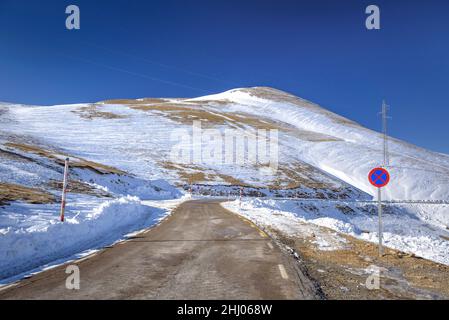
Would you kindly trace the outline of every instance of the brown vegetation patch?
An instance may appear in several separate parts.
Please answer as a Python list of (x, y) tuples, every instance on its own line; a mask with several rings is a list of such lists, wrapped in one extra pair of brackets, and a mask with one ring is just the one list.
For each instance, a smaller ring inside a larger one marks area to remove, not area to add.
[(170, 103), (156, 104), (152, 104), (132, 105), (128, 105), (133, 109), (145, 111), (154, 111), (171, 112), (188, 111), (193, 109), (189, 106), (184, 105), (186, 104), (180, 104), (169, 102)]
[(290, 134), (297, 137), (302, 140), (306, 141), (315, 142), (330, 142), (343, 141), (342, 139), (329, 135), (311, 131), (301, 130), (294, 128), (294, 129), (289, 131)]
[(0, 149), (0, 158), (17, 161), (31, 161), (29, 162), (33, 161), (29, 158), (18, 154), (7, 150)]
[(252, 187), (252, 186), (245, 183), (239, 179), (232, 176), (227, 175), (223, 174), (217, 174), (217, 175), (221, 180), (227, 184), (231, 185), (248, 187)]
[(121, 104), (125, 105), (132, 104), (130, 105), (140, 104), (164, 103), (166, 100), (162, 98), (145, 98), (141, 99), (115, 99), (107, 100), (103, 101), (103, 103), (108, 104)]
[(40, 156), (45, 157), (61, 165), (64, 165), (64, 158), (69, 157), (70, 159), (70, 167), (80, 168), (84, 169), (88, 169), (100, 174), (126, 174), (125, 172), (110, 166), (105, 165), (84, 159), (77, 157), (73, 157), (66, 154), (47, 150), (39, 147), (18, 143), (13, 143), (9, 142), (4, 145), (6, 146), (20, 150), (25, 152), (32, 153), (36, 154)]
[(287, 164), (279, 164), (279, 166), (276, 177), (269, 187), (273, 189), (294, 189), (302, 187), (306, 187), (314, 189), (327, 189), (333, 192), (339, 191), (335, 186), (321, 181), (324, 180), (324, 176), (322, 173), (306, 163), (298, 162)]
[(23, 186), (15, 184), (0, 182), (0, 205), (4, 205), (12, 201), (24, 201), (29, 203), (36, 204), (55, 203), (55, 197), (51, 194), (41, 189), (35, 188), (30, 188)]
[[(297, 163), (293, 167), (289, 166), (280, 165), (274, 179), (263, 186), (273, 190), (289, 190), (304, 187), (315, 189), (321, 189), (329, 191), (325, 193), (315, 192), (316, 197), (328, 198), (331, 193), (341, 193), (342, 189), (334, 186), (334, 185), (319, 181), (314, 178), (319, 173), (306, 164), (301, 164)], [(243, 181), (240, 177), (219, 173), (202, 166), (190, 164), (176, 163), (168, 161), (162, 161), (158, 163), (166, 169), (175, 172), (181, 182), (191, 184), (197, 184), (205, 182), (225, 183), (229, 185), (233, 185), (256, 188), (261, 187), (247, 181)], [(305, 193), (303, 197), (308, 197)], [(301, 193), (296, 196), (300, 197)]]
[(193, 121), (201, 121), (204, 127), (211, 127), (223, 125), (227, 125), (233, 128), (246, 128), (270, 130), (277, 130), (286, 132), (303, 140), (314, 142), (328, 142), (343, 141), (343, 140), (333, 136), (305, 130), (299, 130), (295, 127), (289, 124), (280, 121), (276, 121), (262, 116), (258, 117), (253, 115), (240, 113), (228, 113), (217, 110), (208, 110), (203, 108), (204, 105), (223, 104), (229, 104), (230, 102), (226, 100), (195, 100), (186, 102), (193, 103), (190, 105), (185, 102), (176, 103), (170, 102), (159, 104), (149, 104), (131, 105), (130, 107), (134, 109), (146, 111), (161, 111), (162, 115), (176, 122), (188, 125), (192, 125)]
[(144, 111), (158, 111), (162, 112), (162, 115), (176, 122), (184, 124), (191, 125), (193, 121), (202, 121), (202, 125), (209, 127), (220, 125), (228, 125), (232, 127), (241, 128), (248, 126), (257, 129), (262, 129), (269, 130), (271, 129), (286, 130), (289, 126), (280, 122), (275, 122), (269, 119), (261, 117), (257, 117), (250, 115), (235, 113), (227, 113), (216, 111), (210, 111), (203, 108), (202, 109), (204, 101), (191, 101), (189, 106), (187, 102), (177, 103), (169, 102), (165, 103), (129, 105), (131, 108)]
[[(68, 192), (72, 193), (85, 194), (94, 196), (99, 197), (112, 197), (112, 195), (105, 191), (94, 187), (84, 182), (78, 180), (74, 180), (70, 179), (67, 188)], [(62, 190), (63, 185), (63, 181), (51, 180), (47, 182), (46, 186), (51, 189), (56, 190)]]
[(187, 164), (182, 164), (174, 163), (167, 161), (162, 161), (158, 163), (164, 168), (168, 170), (176, 173), (180, 180), (181, 180), (179, 184), (181, 185), (184, 183), (193, 184), (201, 182), (211, 181), (215, 180), (210, 175), (206, 173), (204, 168), (198, 166)]
[(232, 103), (233, 102), (227, 99), (208, 100), (204, 99), (206, 100), (200, 99), (202, 100), (190, 100), (188, 99), (184, 101), (187, 102), (198, 103), (202, 105), (221, 106), (228, 105)]
[[(347, 243), (344, 248), (336, 250), (319, 250), (314, 242), (318, 236), (306, 237), (284, 235), (281, 231), (271, 229), (270, 232), (283, 243), (295, 249), (299, 254), (301, 260), (305, 265), (309, 273), (320, 285), (327, 298), (332, 299), (408, 299), (449, 298), (449, 266), (444, 265), (393, 249), (385, 248), (383, 257), (378, 257), (378, 248), (376, 244), (360, 240), (350, 236), (338, 233)], [(367, 277), (371, 275), (364, 270), (376, 265), (381, 270), (380, 289), (370, 290), (365, 286)], [(336, 233), (332, 230), (323, 227), (319, 227), (322, 232)]]
[(245, 185), (242, 181), (234, 177), (228, 175), (217, 173), (213, 171), (200, 166), (189, 164), (175, 163), (167, 161), (162, 161), (158, 163), (166, 169), (172, 171), (176, 173), (180, 180), (180, 185), (185, 183), (190, 184), (197, 184), (205, 182), (223, 182), (230, 185)]
[(126, 116), (117, 114), (108, 111), (102, 111), (98, 110), (98, 105), (92, 104), (91, 105), (78, 108), (77, 110), (73, 110), (72, 112), (78, 115), (82, 118), (90, 120), (93, 120), (94, 118), (113, 119), (121, 119), (126, 118)]

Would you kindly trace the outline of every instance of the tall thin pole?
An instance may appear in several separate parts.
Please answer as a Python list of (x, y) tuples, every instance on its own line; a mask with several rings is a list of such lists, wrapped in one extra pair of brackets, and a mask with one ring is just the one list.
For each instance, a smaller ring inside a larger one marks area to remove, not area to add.
[(388, 145), (387, 124), (387, 119), (389, 118), (387, 115), (388, 107), (385, 102), (384, 100), (382, 103), (382, 112), (381, 110), (382, 118), (382, 122), (383, 142), (383, 166), (389, 166), (389, 160)]
[(241, 206), (243, 193), (243, 187), (240, 187), (239, 196), (239, 206)]
[(63, 222), (64, 222), (64, 218), (66, 201), (66, 197), (68, 180), (68, 174), (69, 162), (69, 158), (66, 158), (65, 161), (64, 173), (63, 184), (62, 197), (60, 213), (60, 221)]
[(381, 190), (383, 188), (378, 188), (378, 219), (379, 219), (378, 223), (378, 227), (379, 249), (379, 256), (382, 257), (383, 255), (382, 240), (383, 236), (382, 215), (382, 209)]

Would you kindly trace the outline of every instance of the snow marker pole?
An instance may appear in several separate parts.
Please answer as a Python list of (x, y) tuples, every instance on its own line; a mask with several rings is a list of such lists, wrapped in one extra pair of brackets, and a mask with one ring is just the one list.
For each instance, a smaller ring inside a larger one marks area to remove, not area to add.
[(60, 221), (63, 222), (64, 222), (64, 217), (66, 201), (66, 197), (68, 180), (68, 174), (69, 162), (69, 158), (66, 158), (65, 160), (64, 175), (63, 184), (62, 197), (60, 213)]
[(242, 196), (243, 192), (243, 188), (241, 187), (240, 186), (239, 201), (239, 206), (241, 206)]

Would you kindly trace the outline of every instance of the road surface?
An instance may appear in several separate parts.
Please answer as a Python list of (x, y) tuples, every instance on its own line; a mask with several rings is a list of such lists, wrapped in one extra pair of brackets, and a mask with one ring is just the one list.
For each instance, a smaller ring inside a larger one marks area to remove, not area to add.
[(90, 257), (69, 263), (78, 265), (80, 272), (80, 290), (70, 290), (65, 287), (66, 279), (69, 275), (65, 273), (67, 265), (63, 265), (36, 275), (0, 291), (0, 299), (312, 299), (317, 297), (308, 280), (298, 269), (294, 260), (281, 251), (268, 236), (251, 223), (221, 207), (219, 201), (195, 200), (181, 204), (174, 213), (159, 225), (139, 234), (131, 239), (100, 251)]

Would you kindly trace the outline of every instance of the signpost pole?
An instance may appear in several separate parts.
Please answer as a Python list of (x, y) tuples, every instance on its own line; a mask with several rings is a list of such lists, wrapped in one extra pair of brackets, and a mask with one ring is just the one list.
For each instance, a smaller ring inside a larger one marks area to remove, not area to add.
[(373, 168), (368, 175), (368, 179), (371, 184), (378, 189), (378, 227), (379, 249), (379, 257), (383, 257), (382, 237), (383, 239), (382, 212), (382, 193), (381, 189), (389, 184), (390, 178), (390, 174), (385, 168), (381, 167)]
[(382, 206), (381, 193), (381, 189), (379, 186), (378, 191), (378, 216), (379, 222), (378, 220), (379, 226), (378, 224), (379, 229), (378, 233), (379, 243), (379, 256), (381, 257), (383, 256), (382, 239), (383, 235), (382, 220)]

